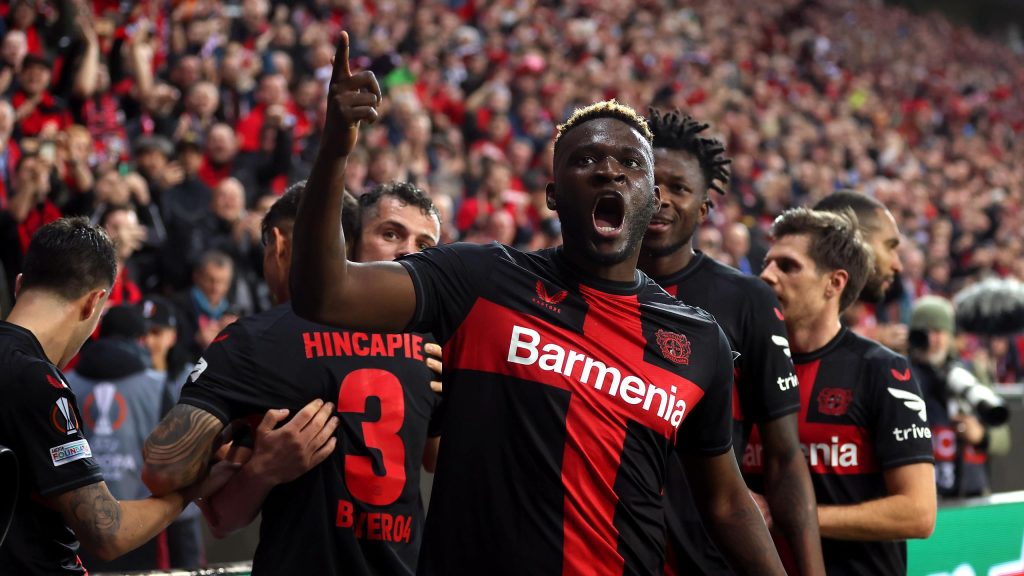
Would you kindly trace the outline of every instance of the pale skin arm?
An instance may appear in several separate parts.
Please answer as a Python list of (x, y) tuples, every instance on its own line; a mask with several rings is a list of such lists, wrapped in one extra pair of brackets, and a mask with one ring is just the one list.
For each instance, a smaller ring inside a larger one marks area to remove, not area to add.
[(229, 463), (215, 465), (206, 481), (185, 490), (171, 492), (163, 496), (153, 496), (142, 500), (118, 501), (110, 493), (106, 484), (102, 481), (61, 494), (50, 499), (50, 503), (61, 513), (66, 523), (72, 529), (84, 548), (104, 561), (109, 561), (140, 546), (154, 537), (176, 519), (184, 507), (192, 498), (201, 497), (219, 489), (237, 469), (236, 465)]
[(801, 575), (824, 575), (825, 571), (817, 522), (816, 500), (806, 460), (799, 445), (798, 434), (798, 415), (794, 413), (763, 423), (759, 426), (764, 447), (765, 498), (769, 505), (771, 518), (776, 526), (791, 545)]
[(934, 529), (937, 504), (933, 465), (929, 463), (917, 463), (890, 469), (883, 472), (889, 496), (852, 505), (819, 505), (818, 512), (821, 536), (834, 539), (865, 541), (898, 540), (929, 537)]
[(333, 404), (318, 399), (309, 403), (285, 425), (276, 428), (290, 413), (285, 409), (268, 411), (255, 431), (255, 448), (252, 456), (221, 490), (205, 500), (201, 507), (215, 537), (220, 538), (249, 524), (259, 512), (266, 497), (275, 486), (292, 481), (321, 463), (334, 451), (336, 444), (334, 433), (338, 424)]
[[(436, 375), (438, 379), (431, 381), (430, 385), (433, 392), (440, 394), (442, 391), (442, 384), (441, 380), (442, 372), (442, 347), (435, 343), (426, 343), (424, 350), (427, 355), (426, 364)], [(427, 438), (422, 464), (425, 470), (431, 473), (435, 472), (438, 453), (439, 451), (440, 437)]]
[(686, 476), (690, 482), (694, 500), (697, 504), (708, 533), (725, 556), (736, 573), (742, 575), (770, 575), (785, 576), (785, 572), (766, 525), (739, 472), (732, 451), (716, 456), (687, 455), (683, 458)]
[(347, 157), (355, 146), (360, 122), (376, 122), (381, 92), (375, 77), (369, 70), (353, 74), (349, 68), (347, 32), (342, 32), (337, 53), (329, 92), (323, 139), (299, 208), (293, 234), (294, 245), (290, 281), (293, 309), (299, 316), (321, 323), (361, 330), (403, 331), (413, 316), (416, 304), (413, 283), (405, 269), (395, 262), (349, 263), (346, 258), (345, 241), (341, 225), (341, 217)]

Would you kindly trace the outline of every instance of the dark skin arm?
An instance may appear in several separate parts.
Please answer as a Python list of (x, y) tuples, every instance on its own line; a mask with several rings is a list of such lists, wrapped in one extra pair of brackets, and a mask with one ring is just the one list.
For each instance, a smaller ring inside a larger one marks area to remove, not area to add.
[(765, 496), (770, 508), (775, 525), (792, 547), (801, 575), (824, 575), (825, 571), (821, 549), (817, 518), (816, 500), (805, 458), (799, 446), (797, 426), (798, 415), (795, 413), (759, 424), (764, 450)]
[(216, 447), (214, 443), (225, 426), (216, 416), (194, 406), (179, 404), (171, 409), (146, 440), (143, 452), (145, 462), (142, 474), (143, 483), (156, 495), (164, 495), (192, 484), (204, 474)]
[(765, 523), (740, 474), (732, 452), (728, 451), (718, 456), (684, 455), (683, 460), (686, 474), (705, 526), (714, 542), (725, 555), (734, 571), (741, 575), (770, 575), (785, 576), (785, 571)]
[(300, 204), (293, 232), (294, 249), (290, 277), (293, 310), (300, 316), (320, 323), (360, 330), (403, 331), (415, 312), (415, 293), (410, 276), (400, 264), (389, 262), (358, 264), (347, 261), (341, 223), (342, 203), (347, 158), (356, 144), (360, 122), (375, 122), (382, 91), (371, 71), (352, 73), (349, 66), (347, 33), (343, 31), (337, 52), (330, 86), (323, 138)]

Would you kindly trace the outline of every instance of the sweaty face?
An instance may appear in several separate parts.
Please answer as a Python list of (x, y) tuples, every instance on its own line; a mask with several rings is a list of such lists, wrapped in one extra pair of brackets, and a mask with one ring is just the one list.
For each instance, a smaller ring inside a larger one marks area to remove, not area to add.
[(655, 181), (661, 192), (660, 210), (651, 218), (643, 243), (643, 251), (657, 257), (674, 253), (689, 243), (696, 229), (706, 218), (708, 210), (707, 187), (697, 159), (687, 151), (656, 148), (654, 152), (655, 162)]
[(773, 290), (780, 302), (788, 325), (796, 326), (817, 318), (826, 308), (825, 292), (829, 283), (829, 275), (819, 272), (809, 253), (811, 239), (807, 234), (783, 236), (777, 239), (767, 253), (765, 260), (765, 266), (760, 276)]
[(866, 238), (874, 254), (875, 260), (875, 268), (861, 292), (860, 299), (869, 302), (877, 303), (882, 301), (889, 288), (895, 280), (895, 275), (903, 269), (898, 250), (900, 242), (900, 234), (892, 214), (887, 210), (878, 210), (876, 217), (876, 229), (867, 233)]
[(566, 248), (575, 252), (581, 252), (598, 265), (613, 265), (623, 262), (637, 253), (648, 224), (658, 205), (658, 195), (653, 176), (653, 155), (649, 144), (643, 136), (625, 122), (610, 118), (599, 118), (584, 123), (567, 133), (559, 145), (559, 152), (554, 161), (556, 181), (548, 187), (548, 206), (558, 212)]
[(374, 208), (369, 208), (364, 216), (356, 257), (358, 262), (390, 261), (407, 254), (421, 251), (437, 244), (440, 233), (440, 226), (437, 218), (429, 214), (424, 214), (419, 207), (405, 203), (395, 196), (384, 195)]

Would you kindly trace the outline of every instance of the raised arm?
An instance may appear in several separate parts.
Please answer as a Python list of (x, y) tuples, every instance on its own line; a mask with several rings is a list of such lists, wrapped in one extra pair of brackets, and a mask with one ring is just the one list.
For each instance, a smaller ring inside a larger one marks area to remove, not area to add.
[(364, 330), (400, 331), (406, 328), (415, 311), (415, 293), (410, 276), (401, 265), (393, 262), (362, 264), (347, 263), (341, 217), (347, 158), (356, 144), (360, 121), (375, 122), (378, 117), (377, 108), (381, 98), (380, 88), (372, 72), (364, 71), (353, 74), (349, 68), (348, 35), (342, 31), (336, 56), (329, 93), (323, 138), (302, 198), (294, 227), (290, 282), (293, 308), (298, 315), (316, 322)]
[(832, 539), (871, 541), (886, 540), (899, 540), (929, 537), (934, 529), (937, 504), (933, 465), (929, 463), (916, 463), (889, 469), (883, 472), (889, 496), (852, 505), (818, 506), (818, 513), (821, 535)]
[(799, 445), (797, 413), (793, 413), (761, 424), (760, 429), (764, 450), (765, 495), (774, 523), (792, 547), (801, 575), (825, 575), (825, 569), (821, 549), (817, 518), (815, 496), (806, 460)]
[(685, 471), (706, 529), (735, 572), (741, 575), (771, 575), (784, 576), (785, 572), (767, 527), (741, 476), (731, 450), (716, 456), (686, 455), (684, 459)]
[(142, 474), (143, 481), (153, 494), (164, 495), (193, 484), (206, 470), (215, 448), (214, 444), (224, 425), (216, 416), (199, 408), (185, 404), (178, 404), (171, 409), (146, 440), (143, 452), (145, 462)]

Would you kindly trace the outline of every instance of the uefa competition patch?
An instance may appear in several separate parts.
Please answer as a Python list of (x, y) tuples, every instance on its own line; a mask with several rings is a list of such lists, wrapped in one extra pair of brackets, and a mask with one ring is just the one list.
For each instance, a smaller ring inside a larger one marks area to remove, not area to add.
[(92, 457), (91, 449), (86, 439), (81, 439), (75, 441), (63, 444), (50, 449), (51, 458), (54, 466), (59, 466), (82, 459)]
[(196, 365), (194, 367), (189, 376), (190, 381), (195, 383), (202, 373), (204, 372), (208, 365), (206, 360), (204, 358), (200, 358)]

